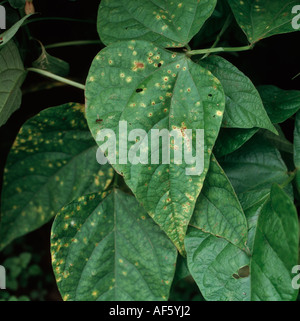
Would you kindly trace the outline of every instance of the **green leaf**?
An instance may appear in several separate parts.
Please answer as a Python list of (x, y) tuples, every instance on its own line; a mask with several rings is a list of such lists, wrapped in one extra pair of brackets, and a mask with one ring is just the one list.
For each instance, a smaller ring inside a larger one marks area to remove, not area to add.
[(300, 112), (298, 112), (296, 116), (294, 134), (294, 162), (297, 169), (299, 169), (300, 167)]
[(292, 21), (295, 16), (292, 12), (292, 8), (296, 5), (299, 5), (299, 1), (295, 0), (283, 2), (282, 0), (242, 0), (244, 1), (236, 0), (227, 0), (239, 25), (246, 35), (250, 43), (254, 43), (260, 40), (274, 35), (296, 31), (292, 25)]
[(64, 300), (81, 301), (126, 301), (167, 300), (174, 275), (177, 256), (177, 251), (173, 244), (140, 206), (134, 197), (118, 190), (114, 189), (103, 193), (93, 194), (79, 199), (64, 207), (57, 216), (53, 224), (51, 241), (52, 261), (57, 283)]
[(201, 193), (197, 200), (194, 213), (190, 223), (190, 225), (199, 229), (206, 233), (209, 233), (215, 236), (223, 238), (244, 250), (247, 240), (247, 222), (243, 210), (231, 184), (223, 170), (213, 155), (209, 170)]
[(296, 113), (300, 108), (300, 91), (292, 90), (283, 90), (275, 86), (269, 85), (266, 85), (257, 87), (262, 99), (263, 103), (270, 118), (273, 123), (281, 123), (285, 121)]
[(270, 132), (265, 130), (261, 130), (259, 134), (266, 138), (269, 142), (271, 142), (273, 146), (275, 146), (278, 150), (286, 153), (293, 154), (293, 144), (286, 138), (284, 133), (279, 125), (276, 124), (275, 127), (278, 133), (278, 135), (276, 135)]
[(300, 171), (299, 173), (300, 165), (300, 113), (299, 111), (296, 115), (295, 125), (294, 132), (294, 163), (297, 170), (295, 180), (298, 191), (300, 191)]
[(11, 28), (0, 34), (0, 48), (4, 47), (15, 35), (18, 31), (19, 29), (28, 18), (34, 14), (30, 14), (25, 16), (13, 25)]
[(226, 156), (219, 161), (221, 165), (232, 184), (241, 202), (242, 206), (245, 210), (269, 194), (272, 184), (275, 183), (281, 184), (287, 181), (288, 177), (288, 170), (280, 155), (279, 151), (270, 143), (264, 138), (259, 136), (255, 136), (238, 150), (231, 154)]
[(8, 0), (10, 5), (15, 9), (20, 9), (25, 7), (25, 4), (26, 0)]
[(259, 94), (257, 90), (248, 77), (247, 77), (233, 65), (222, 57), (216, 56), (212, 56), (198, 62), (199, 64), (211, 71), (215, 77), (219, 79), (224, 89), (226, 100), (226, 104), (223, 122), (223, 127), (230, 128), (252, 128), (256, 127), (260, 128), (264, 128), (276, 133), (276, 131), (269, 118), (265, 110)]
[(45, 70), (54, 74), (64, 77), (68, 75), (70, 70), (70, 64), (58, 58), (51, 56), (46, 50), (42, 43), (40, 43), (41, 49), (41, 53), (39, 57), (32, 63), (32, 67), (40, 69)]
[(0, 85), (1, 89), (0, 96), (0, 126), (4, 125), (12, 114), (19, 108), (21, 104), (22, 94), (20, 88), (25, 78), (26, 74), (18, 49), (14, 42), (10, 41), (4, 48), (0, 49)]
[(186, 1), (178, 0), (157, 0), (153, 1), (133, 0), (103, 0), (100, 4), (98, 16), (98, 32), (103, 43), (107, 45), (122, 40), (145, 40), (156, 44), (163, 47), (184, 47), (200, 29), (204, 23), (211, 15), (216, 5), (217, 0), (203, 0), (205, 1), (193, 0)]
[[(151, 130), (177, 130), (182, 133), (186, 129), (204, 129), (204, 151), (198, 156), (198, 160), (204, 160), (204, 168), (202, 173), (186, 172), (194, 169), (183, 160), (181, 164), (176, 164), (174, 160), (175, 148), (173, 142), (170, 151), (170, 162), (163, 163), (160, 159), (158, 164), (153, 164), (151, 154), (158, 149), (152, 151), (148, 137), (143, 136), (143, 142), (148, 145), (146, 160), (135, 165), (126, 158), (127, 164), (121, 164), (119, 154), (113, 165), (117, 172), (123, 175), (127, 184), (150, 215), (163, 229), (183, 254), (183, 242), (187, 227), (193, 212), (196, 200), (202, 188), (209, 164), (212, 149), (220, 128), (224, 107), (224, 94), (219, 81), (203, 68), (193, 62), (184, 55), (170, 52), (145, 41), (132, 41), (112, 44), (97, 55), (91, 67), (86, 86), (87, 115), (88, 123), (92, 133), (96, 140), (102, 129), (109, 129), (113, 131), (117, 139), (116, 149), (119, 150), (119, 138), (127, 140), (126, 134), (135, 129), (142, 129), (153, 139)], [(131, 150), (136, 143), (136, 139), (128, 141), (127, 148), (121, 145), (121, 150), (126, 153)], [(119, 121), (127, 122), (128, 128), (119, 133)], [(192, 150), (196, 153), (194, 135)], [(162, 143), (159, 147), (159, 154), (162, 155)], [(112, 157), (107, 155), (111, 162)], [(103, 144), (98, 140), (99, 146)]]
[(242, 146), (257, 133), (259, 129), (257, 128), (248, 129), (228, 128), (221, 128), (220, 133), (217, 140), (213, 150), (216, 157), (221, 157), (231, 153), (235, 151), (241, 147)]
[(175, 284), (181, 280), (191, 275), (190, 274), (190, 273), (187, 266), (187, 262), (186, 257), (184, 257), (180, 255), (178, 255), (176, 266), (175, 275), (174, 274), (173, 284)]
[(259, 210), (252, 255), (248, 257), (244, 252), (224, 239), (213, 236), (191, 227), (187, 234), (185, 242), (189, 269), (206, 300), (223, 301), (221, 300), (240, 301), (291, 301), (296, 299), (297, 291), (292, 288), (292, 267), (297, 264), (298, 252), (298, 225), (297, 212), (293, 203), (278, 185), (273, 185), (270, 196)]
[(249, 259), (245, 252), (222, 238), (218, 238), (210, 234), (202, 232), (201, 230), (191, 227), (188, 231), (185, 240), (185, 245), (187, 253), (188, 267), (202, 294), (207, 301), (246, 301), (250, 300), (250, 293), (248, 287), (249, 281), (245, 278), (241, 278), (237, 281), (232, 275), (238, 274), (239, 268), (249, 265)]
[(101, 167), (96, 160), (97, 147), (89, 131), (83, 114), (84, 106), (75, 104), (66, 104), (61, 106), (47, 109), (25, 123), (21, 129), (9, 154), (6, 164), (2, 195), (2, 217), (0, 225), (0, 248), (3, 248), (14, 239), (34, 230), (46, 223), (60, 210), (62, 206), (81, 195), (104, 189), (110, 184), (113, 174), (112, 168), (107, 165)]
[[(260, 215), (259, 215), (253, 249), (251, 265), (252, 300), (261, 300), (268, 297), (272, 300), (284, 301), (297, 299), (297, 291), (292, 286), (292, 268), (298, 263), (298, 249), (299, 235), (297, 210), (288, 195), (277, 185), (273, 185), (271, 191), (270, 198), (263, 207)], [(264, 265), (267, 267), (265, 270)]]

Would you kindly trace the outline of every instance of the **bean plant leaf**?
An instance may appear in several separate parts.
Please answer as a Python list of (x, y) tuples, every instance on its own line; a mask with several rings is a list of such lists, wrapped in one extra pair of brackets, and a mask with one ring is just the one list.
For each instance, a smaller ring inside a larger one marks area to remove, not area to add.
[[(211, 154), (222, 120), (224, 108), (224, 95), (220, 82), (202, 67), (194, 63), (183, 54), (170, 52), (145, 41), (132, 41), (113, 44), (100, 52), (96, 57), (91, 67), (86, 86), (87, 116), (89, 126), (100, 147), (102, 142), (96, 138), (103, 129), (110, 129), (116, 137), (116, 148), (119, 153), (114, 165), (116, 170), (123, 175), (127, 184), (150, 215), (162, 228), (168, 235), (180, 251), (183, 252), (183, 241), (187, 227), (193, 212), (196, 200), (202, 188), (209, 164)], [(154, 137), (153, 131), (174, 130), (182, 136), (186, 129), (194, 130), (191, 147), (195, 156), (195, 140), (202, 141), (201, 136), (195, 133), (195, 129), (204, 129), (204, 141), (200, 144), (204, 147), (197, 159), (204, 162), (192, 167), (186, 163), (186, 158), (180, 163), (175, 163), (175, 151), (180, 149), (182, 142), (181, 136), (179, 144), (174, 138), (169, 147), (163, 148), (161, 143), (157, 148), (151, 148)], [(137, 162), (129, 161), (127, 157), (136, 146), (136, 142), (143, 147), (144, 158), (136, 156)], [(163, 154), (162, 149), (170, 151), (170, 159), (163, 163), (161, 159), (152, 162), (153, 153)], [(135, 137), (128, 141), (127, 146), (119, 143), (119, 139), (127, 141), (127, 134), (133, 130), (142, 130), (139, 139)], [(120, 121), (125, 122), (128, 128), (120, 129)], [(125, 151), (125, 160), (120, 157)], [(108, 154), (108, 159), (112, 162), (112, 157)], [(205, 168), (198, 171), (197, 166)], [(147, 134), (151, 135), (151, 144)]]
[(64, 77), (68, 75), (70, 70), (70, 64), (60, 59), (49, 54), (46, 50), (42, 43), (40, 43), (41, 49), (41, 53), (39, 57), (32, 63), (32, 66), (38, 69), (45, 70), (57, 75)]
[(25, 7), (25, 4), (26, 0), (9, 0), (9, 4), (14, 8), (16, 9), (20, 9)]
[(209, 170), (201, 193), (197, 200), (194, 213), (190, 223), (190, 225), (215, 236), (223, 238), (244, 250), (247, 240), (247, 222), (243, 210), (231, 184), (223, 170), (213, 155)]
[(186, 1), (178, 0), (156, 0), (152, 1), (134, 0), (103, 0), (100, 4), (98, 18), (98, 32), (103, 43), (107, 45), (122, 40), (145, 40), (156, 44), (163, 47), (184, 47), (200, 29), (204, 23), (211, 15), (216, 5), (217, 0), (206, 0), (202, 1), (196, 0), (190, 0)]
[(257, 133), (259, 129), (257, 128), (246, 129), (230, 128), (221, 128), (218, 138), (214, 147), (214, 154), (218, 157), (222, 157), (235, 151), (238, 149), (242, 146)]
[(297, 264), (298, 254), (298, 222), (296, 209), (289, 197), (278, 185), (273, 185), (270, 195), (259, 210), (253, 245), (252, 255), (248, 256), (237, 247), (223, 239), (201, 231), (192, 227), (188, 231), (185, 242), (189, 269), (206, 300), (227, 301), (291, 301), (296, 299), (298, 291), (292, 288), (292, 267)]
[(300, 171), (299, 173), (300, 165), (300, 113), (299, 111), (296, 115), (295, 127), (294, 132), (294, 163), (297, 170), (296, 175), (296, 186), (299, 192), (300, 190)]
[(18, 31), (19, 29), (29, 17), (30, 17), (34, 14), (30, 14), (23, 17), (23, 18), (18, 21), (9, 29), (0, 34), (0, 48), (4, 47), (15, 35)]
[(64, 300), (81, 301), (126, 301), (167, 300), (174, 275), (177, 256), (177, 251), (175, 247), (165, 234), (153, 221), (138, 203), (134, 197), (119, 190), (114, 189), (105, 192), (82, 197), (66, 206), (58, 214), (53, 225), (51, 241), (52, 261), (57, 283)]
[(245, 210), (269, 194), (272, 184), (275, 183), (281, 184), (288, 180), (288, 170), (278, 150), (264, 138), (259, 136), (255, 136), (234, 153), (227, 155), (224, 158), (220, 159), (220, 163), (226, 174), (229, 178), (241, 202), (242, 206)]
[(270, 118), (273, 123), (281, 123), (285, 121), (296, 113), (300, 108), (300, 91), (294, 90), (283, 90), (275, 86), (269, 85), (266, 85), (257, 87), (262, 99), (263, 103)]
[(278, 135), (276, 135), (270, 132), (265, 130), (261, 130), (260, 132), (260, 136), (261, 135), (269, 141), (274, 146), (280, 151), (291, 154), (293, 154), (293, 144), (286, 138), (284, 133), (280, 126), (276, 124), (275, 123), (275, 127), (278, 133)]
[(88, 129), (83, 113), (83, 106), (76, 104), (66, 104), (61, 106), (47, 109), (25, 123), (21, 129), (8, 156), (5, 170), (2, 197), (0, 232), (0, 249), (4, 247), (14, 239), (38, 228), (49, 221), (65, 204), (86, 193), (91, 193), (106, 188), (111, 181), (113, 174), (113, 169), (107, 165), (101, 167), (96, 160), (97, 147)]
[(0, 126), (4, 125), (12, 114), (19, 108), (21, 104), (22, 94), (20, 87), (25, 79), (26, 73), (17, 47), (13, 41), (10, 41), (4, 48), (0, 49), (0, 84), (1, 88), (0, 97)]
[(176, 266), (175, 275), (174, 274), (173, 284), (175, 284), (181, 280), (191, 275), (190, 274), (190, 273), (187, 266), (187, 262), (186, 257), (184, 257), (180, 255), (178, 255)]
[(298, 112), (296, 116), (295, 126), (294, 133), (294, 162), (297, 169), (299, 169), (300, 167), (300, 113)]
[(226, 104), (223, 122), (223, 127), (230, 128), (253, 128), (255, 127), (267, 129), (276, 133), (276, 131), (269, 118), (265, 110), (259, 94), (257, 90), (249, 78), (246, 76), (233, 65), (222, 57), (216, 56), (212, 56), (200, 61), (200, 65), (206, 68), (212, 72), (214, 76), (218, 78), (223, 86), (226, 98)]
[(293, 27), (292, 22), (295, 17), (295, 13), (292, 12), (293, 7), (300, 4), (297, 0), (286, 1), (284, 2), (280, 0), (242, 0), (244, 1), (236, 0), (227, 0), (239, 25), (246, 35), (250, 43), (255, 43), (262, 39), (279, 34), (293, 32), (297, 30)]

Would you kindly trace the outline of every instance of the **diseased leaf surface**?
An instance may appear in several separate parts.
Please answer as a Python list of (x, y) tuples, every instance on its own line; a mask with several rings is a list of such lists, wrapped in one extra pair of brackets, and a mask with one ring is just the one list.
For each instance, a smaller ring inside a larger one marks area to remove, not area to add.
[[(192, 140), (193, 156), (196, 152), (195, 147), (196, 129), (204, 129), (204, 153), (198, 156), (199, 161), (203, 159), (204, 171), (196, 175), (187, 174), (187, 169), (192, 171), (192, 166), (185, 163), (185, 158), (180, 165), (174, 162), (175, 144), (171, 143), (170, 164), (164, 164), (160, 157), (159, 164), (153, 164), (151, 157), (152, 152), (150, 138), (142, 138), (146, 144), (148, 139), (148, 156), (145, 163), (133, 165), (129, 160), (123, 165), (117, 160), (114, 168), (123, 175), (127, 184), (147, 211), (168, 235), (182, 253), (183, 251), (183, 241), (187, 227), (193, 212), (196, 200), (202, 188), (209, 164), (211, 154), (222, 120), (224, 108), (224, 93), (218, 80), (208, 71), (193, 62), (184, 55), (170, 52), (144, 41), (131, 41), (114, 44), (101, 51), (96, 57), (92, 65), (86, 85), (87, 117), (89, 126), (95, 139), (102, 129), (112, 129), (116, 136), (118, 152), (120, 134), (124, 138), (126, 134), (126, 130), (119, 134), (119, 121), (126, 121), (128, 125), (128, 132), (134, 129), (142, 129), (152, 138), (151, 130), (177, 130), (184, 134), (185, 129), (194, 130)], [(129, 151), (136, 142), (129, 141), (125, 153)], [(162, 154), (162, 143), (159, 147), (159, 154)], [(102, 120), (100, 125), (97, 121), (98, 117)]]
[(1, 89), (0, 94), (0, 126), (4, 125), (12, 114), (19, 108), (21, 103), (22, 95), (20, 88), (24, 80), (26, 73), (17, 47), (13, 41), (10, 41), (7, 45), (0, 50), (0, 85)]
[(2, 197), (0, 232), (0, 248), (4, 247), (14, 239), (38, 228), (50, 220), (62, 206), (81, 195), (101, 190), (110, 184), (113, 174), (113, 169), (107, 165), (101, 167), (96, 160), (96, 153), (97, 147), (88, 129), (83, 113), (84, 106), (75, 104), (67, 104), (47, 109), (25, 123), (21, 129), (8, 156), (5, 170)]
[(175, 0), (153, 0), (149, 1), (137, 0), (103, 0), (100, 4), (98, 18), (98, 32), (103, 43), (107, 45), (122, 40), (147, 40), (163, 47), (184, 47), (200, 29), (206, 20), (211, 16), (216, 4), (217, 0), (187, 0), (183, 1)]
[(222, 57), (216, 56), (212, 56), (198, 62), (204, 67), (211, 71), (213, 75), (219, 79), (224, 89), (226, 100), (226, 104), (223, 122), (223, 127), (230, 128), (252, 128), (256, 127), (260, 128), (264, 128), (274, 132), (276, 131), (269, 118), (265, 110), (259, 94), (257, 90), (248, 77), (247, 77), (233, 65)]
[(292, 25), (292, 21), (295, 16), (292, 12), (292, 8), (300, 3), (296, 0), (287, 1), (277, 0), (242, 0), (244, 1), (236, 0), (227, 0), (239, 25), (247, 36), (250, 43), (254, 43), (262, 39), (278, 34), (287, 33), (296, 31)]
[(52, 230), (51, 246), (53, 267), (56, 277), (58, 286), (64, 300), (81, 301), (137, 301), (156, 300), (160, 301), (167, 300), (174, 275), (177, 256), (177, 250), (172, 243), (141, 207), (134, 197), (118, 190), (110, 190), (106, 192), (82, 197), (63, 208), (56, 218)]

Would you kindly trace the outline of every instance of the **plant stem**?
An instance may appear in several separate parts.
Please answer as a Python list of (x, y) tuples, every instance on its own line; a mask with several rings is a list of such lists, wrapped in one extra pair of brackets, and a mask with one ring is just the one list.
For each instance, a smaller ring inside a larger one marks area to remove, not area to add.
[[(227, 29), (230, 25), (232, 21), (232, 15), (229, 15), (226, 20), (223, 26), (214, 43), (211, 48), (211, 49), (216, 47), (220, 40), (223, 35)], [(205, 59), (206, 57), (210, 55), (210, 53), (206, 53), (201, 59)]]
[(80, 89), (85, 90), (85, 86), (84, 85), (70, 80), (59, 76), (44, 70), (39, 69), (35, 68), (27, 68), (27, 72), (28, 71), (34, 72), (46, 77), (56, 80), (69, 85)]
[(222, 47), (206, 49), (202, 49), (189, 51), (186, 52), (187, 55), (191, 56), (195, 55), (208, 54), (220, 52), (232, 52), (245, 51), (249, 50), (253, 48), (253, 45), (247, 45), (249, 46), (235, 47)]
[(86, 45), (90, 45), (99, 44), (103, 43), (99, 40), (79, 40), (77, 41), (73, 41), (57, 43), (52, 44), (43, 46), (47, 49), (56, 48), (63, 47), (73, 46)]
[(70, 22), (87, 23), (94, 24), (95, 22), (91, 20), (87, 20), (71, 18), (63, 17), (42, 17), (44, 18), (40, 18), (32, 19), (28, 21), (23, 24), (24, 25), (31, 23), (37, 22), (48, 21), (54, 20), (55, 21), (66, 21)]
[(299, 75), (300, 77), (300, 73), (297, 74), (297, 75), (292, 78), (292, 80), (296, 79)]
[(296, 169), (292, 172), (288, 173), (289, 175), (288, 179), (279, 186), (282, 188), (284, 188), (290, 184), (295, 178), (297, 173), (297, 169)]

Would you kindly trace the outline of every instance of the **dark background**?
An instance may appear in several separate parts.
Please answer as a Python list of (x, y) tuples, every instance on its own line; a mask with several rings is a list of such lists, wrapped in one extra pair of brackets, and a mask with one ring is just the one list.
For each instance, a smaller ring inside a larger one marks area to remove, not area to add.
[[(224, 57), (230, 61), (248, 76), (253, 81), (255, 85), (270, 84), (277, 86), (283, 89), (291, 89), (300, 90), (300, 76), (293, 80), (291, 79), (300, 72), (300, 38), (298, 32), (275, 36), (266, 39), (257, 44), (253, 50), (236, 54), (223, 54)], [(8, 152), (19, 130), (24, 122), (45, 108), (59, 105), (70, 102), (84, 103), (84, 91), (65, 85), (58, 86), (55, 82), (30, 72), (22, 88), (24, 94), (21, 107), (0, 130), (0, 148), (1, 152), (0, 163), (0, 187), (1, 187), (3, 171)], [(96, 28), (96, 24), (60, 21), (31, 22), (28, 26), (32, 37), (38, 39), (45, 45), (60, 42), (76, 40), (99, 40)], [(47, 283), (42, 283), (41, 287), (46, 287), (47, 292), (43, 296), (43, 300), (61, 300), (55, 284), (51, 266), (49, 249), (50, 245), (49, 241), (51, 222), (49, 224), (23, 238), (12, 247), (14, 254), (25, 250), (39, 253), (39, 262), (44, 274), (49, 276)], [(40, 13), (39, 17), (65, 17), (96, 21), (99, 2), (98, 0), (88, 1), (81, 0), (75, 1), (61, 0), (41, 1), (34, 1), (36, 11)], [(71, 68), (68, 78), (84, 84), (91, 63), (94, 57), (103, 46), (99, 45), (87, 45), (48, 49), (50, 54), (69, 62)], [(247, 44), (247, 40), (238, 27), (234, 21), (225, 36), (229, 46), (242, 46)], [(293, 137), (293, 118), (282, 125), (287, 138), (292, 141)], [(28, 68), (32, 61), (36, 59), (33, 45), (32, 51), (24, 50), (25, 64)], [(199, 47), (191, 49), (209, 48), (212, 43), (208, 41)], [(16, 292), (17, 295), (26, 294), (26, 289), (21, 289)], [(33, 280), (31, 287), (37, 285), (40, 280)], [(39, 90), (42, 86), (49, 86), (51, 89)], [(0, 263), (5, 259), (4, 255), (0, 253)], [(23, 35), (21, 30), (18, 38)]]

